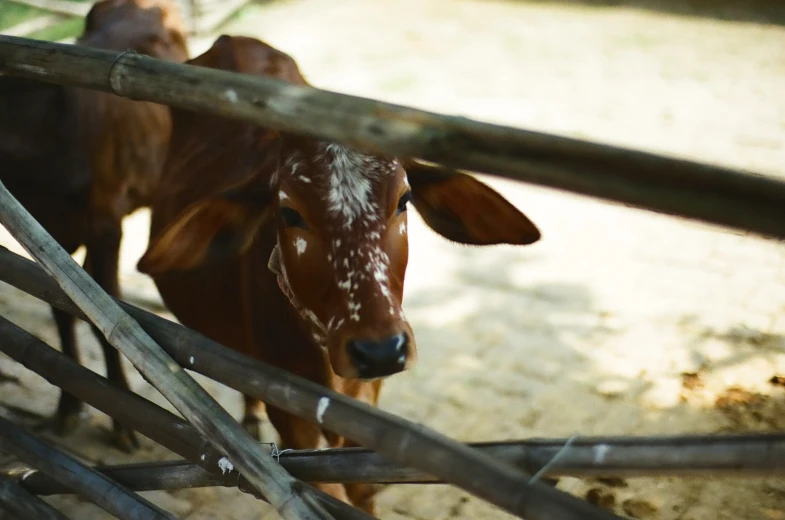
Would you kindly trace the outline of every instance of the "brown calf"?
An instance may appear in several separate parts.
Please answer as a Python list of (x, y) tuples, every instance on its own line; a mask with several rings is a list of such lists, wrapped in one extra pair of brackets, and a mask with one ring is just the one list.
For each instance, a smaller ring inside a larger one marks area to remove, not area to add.
[[(101, 92), (3, 77), (0, 81), (0, 161), (4, 166), (3, 180), (10, 190), (70, 254), (83, 244), (86, 248), (85, 269), (110, 295), (119, 296), (118, 267), (123, 217), (140, 207), (148, 205), (163, 164), (171, 130), (168, 106), (139, 102)], [(105, 0), (95, 4), (86, 17), (84, 34), (76, 41), (79, 45), (119, 51), (129, 49), (158, 58), (181, 62), (188, 58), (182, 27), (172, 3), (162, 0)], [(62, 433), (72, 430), (78, 423), (83, 404), (69, 394), (62, 393), (53, 425)], [(63, 352), (78, 360), (73, 316), (53, 309)], [(117, 350), (107, 343), (100, 332), (95, 330), (104, 352), (108, 378), (124, 387), (128, 387)], [(129, 450), (136, 446), (134, 433), (114, 422), (115, 440), (121, 448)]]
[[(399, 161), (338, 145), (221, 118), (172, 109), (173, 129), (170, 151), (152, 210), (151, 241), (137, 268), (153, 277), (166, 304), (182, 323), (234, 349), (371, 404), (376, 405), (382, 378), (412, 367), (416, 357), (415, 338), (401, 308), (408, 253), (406, 206), (411, 200), (430, 226), (449, 239), (468, 244), (528, 244), (540, 239), (539, 231), (527, 218), (493, 190), (468, 175), (412, 171), (408, 177)], [(276, 77), (296, 84), (306, 84), (293, 58), (253, 38), (221, 36), (205, 54), (191, 60), (190, 64)], [(304, 421), (271, 406), (267, 413), (286, 447), (303, 449), (354, 444), (323, 430), (319, 424)], [(324, 490), (373, 512), (373, 486), (322, 485)], [(260, 403), (247, 397), (244, 423), (249, 430), (257, 433)]]

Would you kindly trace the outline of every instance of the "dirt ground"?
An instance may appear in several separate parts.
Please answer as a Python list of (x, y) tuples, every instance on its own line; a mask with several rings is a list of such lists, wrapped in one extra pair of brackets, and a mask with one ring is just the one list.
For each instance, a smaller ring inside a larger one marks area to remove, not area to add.
[[(420, 344), (420, 363), (414, 371), (393, 377), (384, 388), (380, 407), (466, 441), (581, 435), (764, 431), (785, 429), (785, 388), (768, 383), (774, 374), (785, 375), (785, 248), (782, 244), (543, 189), (489, 180), (542, 228), (544, 240), (530, 247), (467, 248), (445, 242), (410, 215), (411, 254), (405, 305)], [(458, 0), (292, 0), (259, 5), (231, 23), (223, 32), (257, 36), (295, 56), (307, 77), (317, 86), (500, 123), (581, 137), (785, 176), (785, 25), (741, 21), (730, 13), (725, 20), (624, 7), (562, 6), (543, 2)], [(620, 515), (650, 520), (785, 519), (785, 479), (628, 479), (615, 488), (593, 480), (563, 479), (559, 487), (580, 496), (600, 497)], [(510, 516), (447, 486), (390, 486), (379, 497), (382, 519), (502, 519)], [(240, 492), (221, 488), (144, 494), (187, 520), (273, 518), (275, 514)], [(103, 444), (107, 418), (92, 409), (87, 427), (59, 443), (90, 462), (115, 463), (172, 456), (146, 439), (139, 454), (129, 457)], [(19, 380), (0, 383), (0, 401), (43, 416), (53, 412), (59, 391), (3, 357), (0, 371)], [(123, 284), (128, 298), (160, 302), (153, 285), (133, 268), (147, 241), (147, 212), (127, 218), (123, 255)], [(56, 336), (46, 305), (0, 284), (0, 312), (52, 344)], [(70, 517), (91, 520), (109, 518), (95, 507), (69, 496), (50, 499)], [(241, 415), (241, 399), (237, 393), (198, 377), (236, 418)], [(100, 351), (84, 323), (79, 331), (89, 367), (103, 373)], [(155, 392), (132, 370), (134, 389), (162, 404)], [(192, 51), (201, 53), (211, 41), (196, 41)], [(5, 234), (0, 243), (14, 245)]]

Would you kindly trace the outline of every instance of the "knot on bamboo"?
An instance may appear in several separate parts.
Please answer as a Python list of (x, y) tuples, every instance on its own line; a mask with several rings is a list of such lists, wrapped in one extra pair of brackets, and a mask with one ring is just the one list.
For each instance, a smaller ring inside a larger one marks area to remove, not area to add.
[(118, 337), (121, 337), (130, 333), (134, 328), (136, 321), (129, 315), (123, 312), (122, 312), (115, 315), (111, 321), (112, 325), (103, 332), (107, 340), (110, 344), (115, 345)]
[[(128, 49), (117, 55), (117, 56), (112, 63), (109, 68), (107, 79), (109, 85), (112, 92), (118, 95), (122, 95), (121, 90), (122, 90), (119, 85), (119, 79), (120, 75), (115, 76), (114, 73), (116, 67), (119, 63), (121, 59), (127, 55), (131, 56), (135, 56), (138, 54), (132, 49)], [(0, 65), (2, 64), (0, 61)]]

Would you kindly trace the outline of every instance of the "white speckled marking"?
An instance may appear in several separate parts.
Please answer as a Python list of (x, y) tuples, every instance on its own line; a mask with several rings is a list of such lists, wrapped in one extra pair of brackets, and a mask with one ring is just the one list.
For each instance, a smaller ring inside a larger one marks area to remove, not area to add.
[(222, 472), (222, 474), (224, 474), (228, 471), (232, 471), (234, 468), (233, 464), (230, 462), (228, 458), (224, 457), (223, 457), (218, 461), (218, 465)]
[(298, 257), (302, 255), (306, 250), (307, 246), (307, 242), (304, 238), (300, 237), (297, 237), (294, 243), (298, 256)]
[(324, 415), (328, 408), (331, 400), (327, 397), (321, 397), (317, 405), (316, 415), (316, 419), (319, 424), (323, 424)]
[(386, 161), (359, 151), (350, 149), (344, 146), (336, 144), (322, 145), (322, 159), (326, 162), (329, 171), (327, 200), (329, 205), (328, 210), (343, 217), (343, 226), (349, 228), (361, 215), (365, 221), (374, 221), (379, 218), (376, 214), (378, 207), (371, 199), (373, 181), (386, 174), (392, 173), (396, 167), (394, 161)]

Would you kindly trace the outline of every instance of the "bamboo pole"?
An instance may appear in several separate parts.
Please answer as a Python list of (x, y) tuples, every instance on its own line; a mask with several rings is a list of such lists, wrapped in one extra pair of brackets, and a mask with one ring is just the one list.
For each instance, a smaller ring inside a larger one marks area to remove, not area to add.
[[(304, 419), (312, 421), (320, 419), (325, 428), (351, 439), (401, 465), (415, 468), (459, 487), (513, 514), (533, 520), (591, 519), (598, 518), (619, 519), (613, 513), (595, 508), (583, 501), (553, 488), (525, 473), (426, 427), (411, 422), (342, 395), (282, 370), (277, 369), (222, 346), (191, 330), (123, 302), (118, 302), (162, 347), (184, 366)], [(0, 247), (0, 279), (58, 308), (84, 319), (84, 314), (64, 295), (62, 290), (34, 263)]]
[[(583, 478), (612, 477), (622, 478), (641, 477), (675, 477), (722, 476), (730, 478), (775, 477), (785, 474), (785, 434), (752, 434), (748, 435), (704, 435), (637, 437), (592, 437), (575, 440), (553, 466), (548, 464), (564, 447), (568, 439), (560, 439), (473, 443), (467, 444), (490, 457), (494, 457), (516, 466), (530, 467), (533, 471), (546, 468), (544, 475), (550, 477), (569, 476)], [(297, 450), (280, 455), (280, 463), (300, 480), (316, 482), (402, 484), (439, 484), (444, 483), (418, 470), (398, 466), (369, 450), (361, 448), (342, 448), (315, 451)], [(94, 467), (99, 471), (134, 491), (163, 490), (216, 486), (235, 487), (238, 479), (207, 472), (198, 465), (184, 460)], [(24, 481), (25, 489), (37, 495), (63, 494), (71, 492), (41, 472), (33, 472)]]
[(31, 466), (45, 472), (60, 483), (121, 520), (177, 520), (174, 516), (166, 512), (100, 473), (82, 464), (73, 458), (31, 435), (4, 418), (0, 417), (0, 446)]
[(775, 238), (785, 238), (785, 182), (749, 173), (628, 149), (428, 112), (383, 102), (285, 83), (276, 79), (174, 63), (128, 53), (119, 54), (108, 51), (0, 35), (0, 73), (96, 89), (135, 99), (153, 101), (181, 108), (250, 122), (343, 143), (371, 151), (407, 158), (417, 158), (455, 168), (491, 174), (663, 213), (702, 221)]
[[(166, 462), (128, 464), (113, 466), (95, 466), (94, 469), (134, 491), (173, 490), (206, 487), (236, 487), (236, 475), (234, 484), (223, 476), (209, 472), (197, 464), (185, 461), (164, 461)], [(52, 479), (44, 473), (32, 470), (23, 481), (23, 489), (27, 492), (36, 495), (43, 496), (71, 494), (71, 490)], [(18, 478), (18, 472), (6, 473), (6, 478)], [(4, 478), (1, 473), (0, 478)]]
[[(554, 465), (550, 464), (567, 443), (567, 439), (558, 439), (473, 443), (468, 445), (486, 455), (533, 473), (546, 467), (545, 476), (597, 477), (674, 476), (721, 474), (737, 476), (775, 476), (785, 472), (785, 433), (723, 436), (591, 437), (575, 439)], [(95, 468), (133, 490), (164, 489), (218, 485), (249, 489), (250, 484), (234, 470), (220, 471), (217, 462), (222, 456), (183, 420), (142, 397), (114, 386), (104, 378), (83, 367), (0, 315), (0, 351), (59, 387), (192, 462), (172, 462), (103, 468)], [(351, 483), (443, 483), (427, 473), (398, 465), (369, 450), (360, 448), (325, 450), (298, 450), (285, 453), (279, 457), (281, 465), (296, 478), (310, 482)], [(25, 487), (37, 494), (47, 493), (52, 484), (44, 475), (37, 473), (25, 479)]]
[[(267, 500), (260, 491), (235, 469), (227, 469), (225, 463), (221, 463), (222, 453), (211, 446), (209, 442), (185, 421), (170, 412), (132, 392), (118, 387), (99, 375), (89, 370), (14, 324), (0, 315), (0, 351), (69, 393), (144, 435), (195, 464), (207, 474), (221, 479), (225, 486), (238, 487), (260, 499)], [(308, 485), (308, 490), (324, 507), (338, 518), (361, 520), (368, 520), (372, 517)], [(42, 478), (42, 473), (29, 474), (29, 479)], [(24, 479), (24, 487), (28, 489), (28, 478)]]
[(12, 235), (47, 270), (64, 292), (102, 333), (110, 344), (124, 354), (144, 377), (217, 449), (225, 453), (231, 463), (237, 466), (253, 485), (260, 490), (285, 520), (315, 520), (332, 518), (323, 508), (313, 503), (295, 480), (265, 454), (251, 436), (188, 374), (94, 281), (9, 192), (0, 182), (0, 221)]
[[(10, 517), (16, 520), (69, 520), (65, 516), (49, 504), (35, 496), (8, 478), (0, 477), (0, 511), (4, 511), (12, 516)], [(56, 481), (49, 479), (53, 484), (58, 485)], [(60, 486), (64, 489), (68, 489), (66, 486)]]

